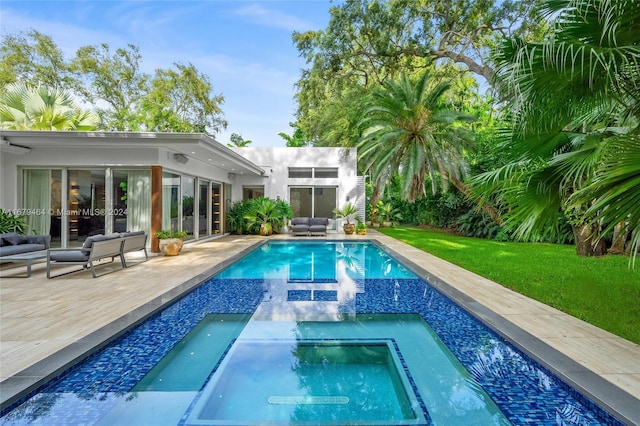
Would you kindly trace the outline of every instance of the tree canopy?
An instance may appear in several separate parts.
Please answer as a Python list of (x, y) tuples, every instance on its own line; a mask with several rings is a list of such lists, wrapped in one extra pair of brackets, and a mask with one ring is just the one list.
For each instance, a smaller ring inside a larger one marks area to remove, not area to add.
[(197, 132), (216, 134), (227, 126), (222, 109), (224, 98), (221, 94), (214, 94), (210, 78), (198, 71), (193, 64), (173, 64), (172, 68), (158, 68), (153, 76), (142, 71), (140, 67), (142, 56), (137, 46), (131, 44), (114, 50), (107, 44), (80, 47), (72, 58), (66, 59), (52, 38), (34, 30), (24, 33), (3, 36), (0, 46), (0, 91), (4, 91), (8, 84), (18, 81), (26, 81), (35, 86), (72, 93), (76, 102), (83, 105), (91, 105), (100, 118), (98, 130)]
[(514, 223), (518, 235), (525, 237), (557, 227), (559, 211), (570, 221), (576, 237), (578, 253), (582, 255), (604, 254), (603, 239), (607, 231), (623, 232), (623, 245), (625, 229), (632, 232), (632, 253), (636, 251), (640, 238), (640, 110), (640, 48), (638, 44), (637, 24), (640, 20), (640, 3), (632, 1), (596, 0), (547, 0), (540, 11), (541, 17), (548, 20), (554, 30), (543, 42), (528, 42), (520, 38), (505, 41), (495, 58), (499, 65), (497, 77), (502, 83), (500, 93), (505, 112), (513, 124), (504, 134), (503, 152), (511, 154), (510, 162), (503, 167), (477, 177), (475, 181), (484, 186), (485, 193), (498, 191), (509, 211), (509, 222)]
[(427, 66), (449, 64), (450, 77), (455, 78), (469, 71), (489, 85), (493, 85), (495, 70), (490, 52), (503, 38), (518, 34), (528, 38), (537, 38), (543, 29), (536, 20), (529, 19), (537, 1), (503, 0), (432, 1), (428, 0), (347, 0), (338, 6), (332, 8), (330, 22), (325, 30), (293, 34), (294, 42), (308, 65), (298, 81), (296, 98), (298, 102), (297, 123), (315, 144), (326, 144), (338, 146), (353, 145), (358, 138), (357, 117), (363, 113), (359, 106), (367, 92), (404, 73), (414, 75)]

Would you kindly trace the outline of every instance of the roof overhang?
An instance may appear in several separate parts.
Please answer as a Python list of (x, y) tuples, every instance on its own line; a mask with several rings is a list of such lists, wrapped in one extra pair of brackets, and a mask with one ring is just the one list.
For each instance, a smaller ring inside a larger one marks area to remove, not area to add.
[(262, 168), (216, 140), (212, 137), (204, 134), (186, 133), (128, 132), (84, 132), (62, 131), (3, 131), (0, 134), (2, 152), (7, 152), (17, 154), (26, 154), (31, 150), (45, 147), (68, 148), (79, 148), (96, 147), (125, 149), (129, 147), (164, 148), (170, 152), (184, 156), (188, 160), (198, 161), (238, 174), (245, 173), (263, 176), (265, 172)]

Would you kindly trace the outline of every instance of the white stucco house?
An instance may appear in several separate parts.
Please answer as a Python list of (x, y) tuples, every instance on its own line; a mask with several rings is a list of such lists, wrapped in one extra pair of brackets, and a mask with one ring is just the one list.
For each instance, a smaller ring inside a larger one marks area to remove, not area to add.
[[(365, 212), (364, 180), (357, 175), (356, 149), (328, 148), (230, 148), (203, 134), (120, 132), (0, 131), (0, 208), (27, 216), (31, 228), (41, 234), (51, 234), (53, 246), (70, 247), (80, 245), (86, 237), (92, 234), (142, 230), (150, 234), (157, 230), (171, 228), (188, 232), (187, 240), (209, 239), (225, 233), (225, 211), (233, 202), (260, 196), (288, 201), (292, 204), (295, 216), (330, 217), (330, 229), (340, 229), (333, 219), (333, 209), (351, 202)], [(151, 248), (157, 250), (157, 242), (152, 237)]]

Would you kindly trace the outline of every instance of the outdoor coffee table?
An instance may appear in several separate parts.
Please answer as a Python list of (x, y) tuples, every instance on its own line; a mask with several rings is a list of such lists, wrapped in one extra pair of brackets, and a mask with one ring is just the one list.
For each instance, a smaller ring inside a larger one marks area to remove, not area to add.
[(11, 262), (22, 261), (26, 262), (27, 271), (26, 276), (9, 276), (5, 278), (27, 278), (31, 276), (31, 266), (33, 261), (46, 258), (47, 254), (47, 250), (40, 250), (42, 251), (37, 251), (5, 256), (0, 257), (0, 262)]

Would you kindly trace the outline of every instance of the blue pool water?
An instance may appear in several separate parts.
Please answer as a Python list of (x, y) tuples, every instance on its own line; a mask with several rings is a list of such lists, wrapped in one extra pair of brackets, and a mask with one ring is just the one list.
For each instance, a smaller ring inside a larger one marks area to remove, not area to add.
[(373, 244), (364, 242), (268, 242), (203, 284), (195, 290), (5, 412), (0, 420), (4, 424), (76, 425), (81, 424), (127, 425), (296, 424), (413, 424), (466, 425), (509, 424), (616, 425), (620, 423), (525, 356)]

